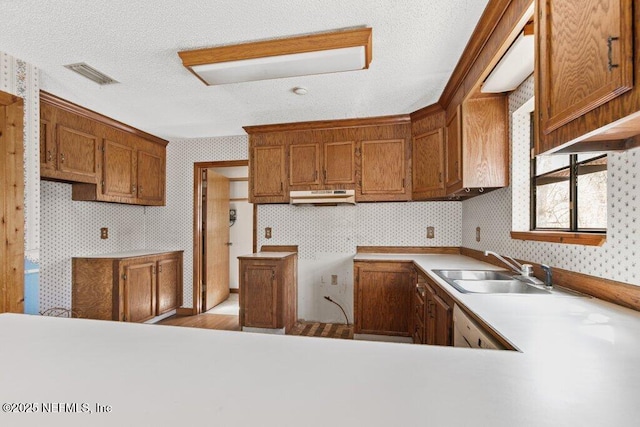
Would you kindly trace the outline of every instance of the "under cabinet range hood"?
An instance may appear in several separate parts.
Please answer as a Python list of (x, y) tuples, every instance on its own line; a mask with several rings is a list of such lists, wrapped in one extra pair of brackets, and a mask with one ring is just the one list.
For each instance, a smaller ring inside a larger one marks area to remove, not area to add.
[(348, 204), (355, 204), (355, 190), (313, 190), (309, 191), (290, 191), (290, 204), (295, 205), (302, 204), (325, 205)]

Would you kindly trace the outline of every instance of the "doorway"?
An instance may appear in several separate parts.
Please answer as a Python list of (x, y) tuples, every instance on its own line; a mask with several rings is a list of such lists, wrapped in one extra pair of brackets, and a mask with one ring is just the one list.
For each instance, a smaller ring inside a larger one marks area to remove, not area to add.
[(256, 251), (255, 223), (256, 207), (248, 202), (248, 159), (239, 161), (204, 162), (194, 163), (194, 257), (193, 314), (200, 314), (227, 300), (229, 294), (238, 292), (239, 282), (237, 256)]

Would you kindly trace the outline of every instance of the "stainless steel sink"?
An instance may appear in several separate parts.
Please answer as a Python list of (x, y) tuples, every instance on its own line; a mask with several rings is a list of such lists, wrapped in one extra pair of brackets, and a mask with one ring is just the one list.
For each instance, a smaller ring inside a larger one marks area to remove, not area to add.
[(478, 293), (501, 294), (551, 294), (551, 292), (523, 282), (515, 279), (509, 280), (454, 280), (454, 287), (464, 293)]
[(477, 270), (434, 270), (439, 276), (445, 279), (458, 280), (512, 280), (513, 274), (507, 271)]
[(457, 290), (463, 293), (505, 294), (551, 294), (550, 291), (534, 286), (513, 278), (513, 274), (507, 271), (479, 270), (433, 270), (435, 273), (446, 281)]

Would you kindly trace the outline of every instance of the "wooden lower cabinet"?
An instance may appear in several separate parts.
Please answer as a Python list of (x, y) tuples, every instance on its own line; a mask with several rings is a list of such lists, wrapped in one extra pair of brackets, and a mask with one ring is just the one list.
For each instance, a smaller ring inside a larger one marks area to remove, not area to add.
[(422, 300), (421, 313), (417, 303), (414, 315), (414, 325), (422, 325), (422, 336), (414, 332), (414, 343), (436, 345), (449, 346), (453, 345), (453, 321), (452, 317), (453, 311), (453, 301), (451, 297), (431, 279), (421, 273), (418, 273), (418, 282), (416, 286), (416, 299)]
[(143, 322), (181, 306), (182, 300), (182, 251), (135, 254), (117, 254), (89, 257), (72, 258), (72, 310), (78, 313), (79, 317), (102, 320), (113, 320), (133, 322)]
[(378, 262), (356, 261), (354, 265), (355, 284), (354, 289), (354, 312), (355, 316), (354, 333), (401, 336), (412, 337), (413, 292), (415, 281), (415, 271), (411, 262)]
[(240, 310), (239, 315), (240, 327), (246, 327), (273, 329), (285, 329), (285, 333), (293, 328), (297, 320), (297, 253), (264, 252), (255, 254), (239, 257), (240, 282), (239, 295)]

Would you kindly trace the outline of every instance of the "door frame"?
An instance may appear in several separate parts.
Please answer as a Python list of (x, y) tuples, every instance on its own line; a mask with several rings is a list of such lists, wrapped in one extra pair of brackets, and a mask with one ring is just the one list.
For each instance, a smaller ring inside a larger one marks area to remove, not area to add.
[[(202, 254), (203, 247), (202, 242), (203, 233), (202, 214), (202, 191), (203, 185), (202, 172), (207, 169), (215, 168), (245, 166), (249, 166), (249, 160), (234, 160), (230, 161), (222, 161), (200, 162), (194, 163), (194, 177), (193, 226), (194, 230), (193, 241), (193, 302), (192, 315), (203, 313), (201, 296), (202, 288), (202, 267), (203, 263)], [(257, 221), (257, 206), (253, 203), (253, 252), (256, 252), (257, 242), (256, 225)]]

